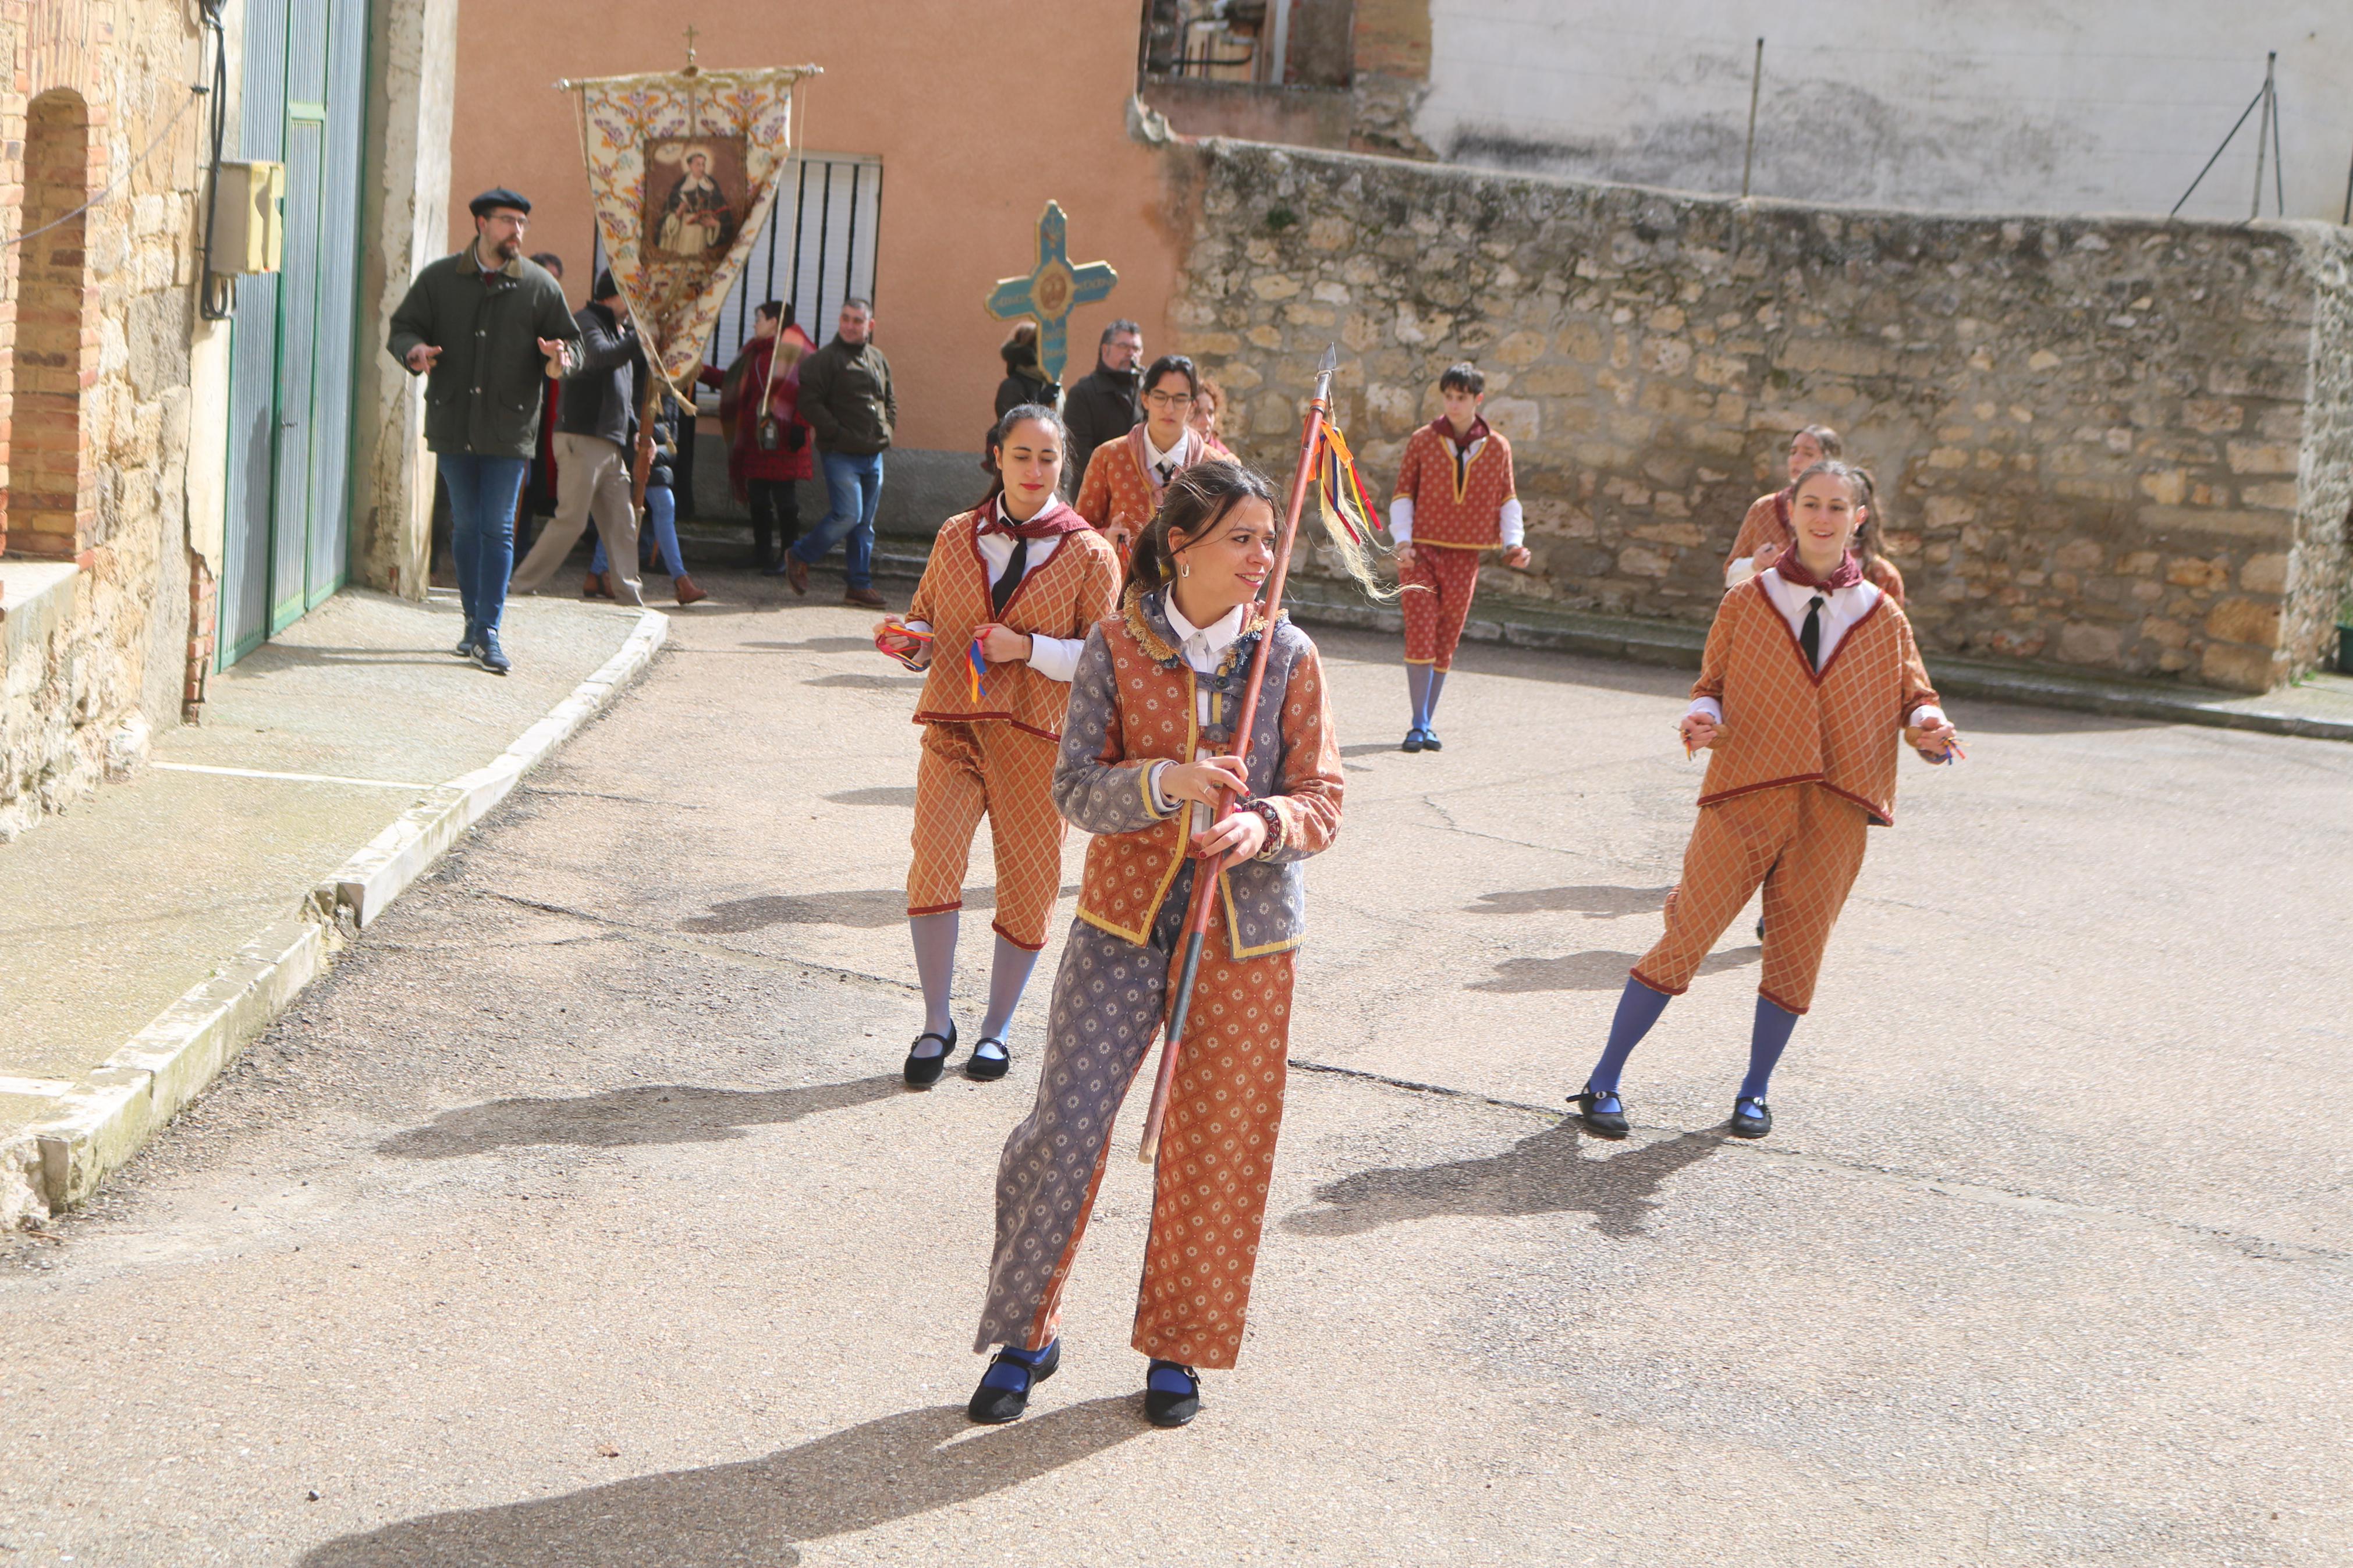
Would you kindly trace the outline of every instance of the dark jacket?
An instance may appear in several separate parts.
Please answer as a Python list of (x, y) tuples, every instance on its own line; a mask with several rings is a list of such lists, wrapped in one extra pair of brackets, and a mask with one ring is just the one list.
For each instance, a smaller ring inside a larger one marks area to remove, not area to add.
[(1095, 447), (1125, 436), (1140, 419), (1140, 370), (1114, 374), (1100, 365), (1068, 389), (1064, 412), (1071, 446), (1064, 471), (1074, 486), (1082, 476)]
[(557, 428), (566, 434), (592, 436), (626, 446), (634, 437), (637, 406), (649, 373), (635, 326), (602, 303), (590, 302), (575, 316), (582, 346), (575, 371), (565, 379)]
[(804, 361), (800, 368), (799, 416), (810, 426), (822, 450), (847, 456), (868, 456), (889, 449), (898, 414), (888, 361), (871, 342), (852, 347), (838, 335)]
[(392, 318), (387, 350), (399, 361), (419, 343), (443, 350), (428, 375), (425, 435), (431, 451), (529, 458), (534, 453), (547, 363), (537, 348), (538, 338), (575, 342), (580, 334), (554, 278), (539, 266), (519, 257), (484, 282), (470, 247), (422, 268)]
[(1029, 404), (1054, 408), (1062, 394), (1062, 388), (1032, 366), (1028, 369), (1015, 369), (1001, 382), (995, 399), (996, 415), (999, 420), (1014, 407)]

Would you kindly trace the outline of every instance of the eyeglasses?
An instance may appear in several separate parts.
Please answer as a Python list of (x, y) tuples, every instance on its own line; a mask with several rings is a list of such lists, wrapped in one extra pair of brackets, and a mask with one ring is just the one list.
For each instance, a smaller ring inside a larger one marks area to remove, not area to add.
[(1196, 400), (1190, 394), (1175, 394), (1155, 391), (1145, 394), (1144, 401), (1156, 407), (1171, 409), (1187, 407)]

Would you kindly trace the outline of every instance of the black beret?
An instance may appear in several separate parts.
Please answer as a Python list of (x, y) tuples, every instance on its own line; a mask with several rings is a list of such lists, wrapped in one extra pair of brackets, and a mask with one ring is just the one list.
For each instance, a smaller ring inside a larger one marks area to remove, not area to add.
[(512, 189), (501, 186), (485, 191), (474, 197), (470, 204), (470, 212), (479, 218), (498, 208), (512, 208), (525, 215), (531, 212), (532, 205), (529, 200)]
[(615, 297), (621, 292), (609, 268), (599, 271), (591, 289), (590, 297), (592, 300), (599, 300)]

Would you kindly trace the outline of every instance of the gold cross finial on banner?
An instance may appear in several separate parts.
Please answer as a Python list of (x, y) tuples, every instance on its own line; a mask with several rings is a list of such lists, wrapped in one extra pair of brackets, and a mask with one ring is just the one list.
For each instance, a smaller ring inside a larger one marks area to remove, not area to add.
[(684, 30), (687, 46), (687, 59), (686, 69), (690, 72), (697, 70), (695, 40), (699, 35), (697, 28), (691, 24)]

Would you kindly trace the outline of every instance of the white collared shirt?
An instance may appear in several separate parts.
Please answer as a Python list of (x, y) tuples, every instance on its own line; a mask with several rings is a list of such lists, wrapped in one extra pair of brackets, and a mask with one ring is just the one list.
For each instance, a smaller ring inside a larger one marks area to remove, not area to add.
[[(1819, 668), (1826, 666), (1844, 636), (1869, 614), (1883, 595), (1883, 591), (1866, 580), (1834, 590), (1820, 590), (1789, 583), (1774, 568), (1756, 574), (1767, 597), (1795, 635), (1801, 637), (1806, 616), (1819, 594), (1822, 601), (1820, 626)], [(1686, 713), (1703, 715), (1721, 724), (1721, 705), (1714, 697), (1694, 698)], [(1927, 704), (1915, 710), (1907, 721), (1913, 725), (1943, 721), (1941, 708)]]
[[(1195, 627), (1176, 605), (1174, 590), (1163, 595), (1163, 609), (1169, 626), (1177, 639), (1177, 652), (1198, 675), (1215, 675), (1228, 650), (1240, 637), (1247, 605), (1238, 605), (1207, 628)], [(1155, 807), (1165, 813), (1174, 811), (1179, 803), (1163, 794), (1160, 784), (1161, 773), (1170, 764), (1165, 760), (1153, 766), (1151, 783)], [(1211, 692), (1196, 683), (1197, 722), (1204, 725), (1210, 721)], [(1196, 801), (1188, 832), (1204, 832), (1209, 825), (1208, 808)], [(1195, 761), (1214, 753), (1215, 748), (1204, 741), (1196, 745)]]
[(1187, 444), (1185, 435), (1181, 431), (1176, 446), (1166, 452), (1155, 447), (1147, 426), (1143, 427), (1142, 443), (1145, 449), (1145, 464), (1147, 479), (1164, 484), (1157, 471), (1162, 464), (1169, 465), (1171, 478), (1181, 465), (1179, 459)]
[[(1031, 634), (1030, 667), (1043, 676), (1068, 684), (1073, 678), (1085, 639), (1063, 639)], [(979, 532), (975, 543), (986, 565), (988, 580), (993, 586), (1010, 564), (1017, 536), (1004, 531)], [(1030, 540), (1024, 565), (1023, 580), (1039, 569), (1060, 546), (1061, 536), (1058, 534)], [(1018, 526), (1007, 511), (1004, 496), (995, 503), (997, 518), (1009, 526)], [(911, 620), (905, 623), (911, 630), (931, 630), (928, 623)]]

